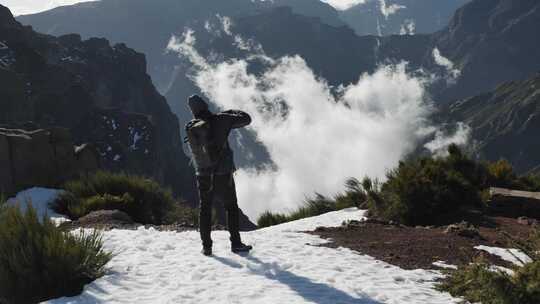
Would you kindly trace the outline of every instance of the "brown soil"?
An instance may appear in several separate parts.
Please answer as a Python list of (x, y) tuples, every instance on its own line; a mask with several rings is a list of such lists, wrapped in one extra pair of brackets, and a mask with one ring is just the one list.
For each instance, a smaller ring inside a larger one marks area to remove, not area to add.
[(321, 227), (312, 233), (332, 241), (324, 246), (335, 248), (345, 247), (373, 257), (405, 269), (438, 269), (432, 263), (438, 261), (443, 261), (447, 264), (456, 265), (467, 265), (481, 255), (493, 264), (510, 268), (511, 264), (497, 257), (473, 248), (479, 245), (498, 247), (512, 247), (510, 239), (504, 236), (505, 233), (517, 239), (526, 239), (532, 230), (532, 225), (522, 224), (517, 219), (501, 217), (485, 217), (473, 224), (477, 229), (478, 235), (470, 237), (462, 236), (455, 233), (445, 233), (446, 227), (408, 227), (400, 225), (392, 225), (381, 221), (369, 220), (362, 222), (352, 222), (345, 226), (334, 228), (327, 228)]

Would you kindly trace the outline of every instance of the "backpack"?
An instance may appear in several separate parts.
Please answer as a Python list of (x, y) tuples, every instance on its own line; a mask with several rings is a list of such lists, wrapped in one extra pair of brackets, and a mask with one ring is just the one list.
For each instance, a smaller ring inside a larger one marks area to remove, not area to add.
[(221, 151), (220, 150), (220, 146), (215, 142), (212, 131), (210, 121), (199, 119), (195, 119), (186, 124), (186, 140), (189, 144), (192, 156), (192, 160), (195, 164), (196, 169), (200, 171), (202, 169), (214, 169), (220, 160)]

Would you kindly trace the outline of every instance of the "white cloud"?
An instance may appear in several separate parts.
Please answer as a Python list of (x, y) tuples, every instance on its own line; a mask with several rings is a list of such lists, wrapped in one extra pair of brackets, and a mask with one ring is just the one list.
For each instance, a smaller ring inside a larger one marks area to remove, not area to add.
[(335, 9), (340, 10), (345, 10), (359, 4), (362, 4), (366, 2), (366, 0), (320, 0), (323, 2), (327, 3), (335, 8)]
[(56, 7), (66, 5), (70, 5), (75, 4), (81, 2), (89, 2), (93, 0), (0, 0), (0, 4), (8, 7), (15, 16), (27, 14), (31, 14), (49, 10)]
[(400, 10), (406, 8), (406, 6), (395, 4), (387, 5), (386, 0), (379, 0), (379, 4), (381, 12), (385, 17), (387, 20), (389, 16), (394, 14)]
[(461, 75), (461, 70), (455, 67), (454, 63), (450, 60), (442, 55), (439, 50), (438, 48), (434, 48), (432, 52), (433, 57), (436, 64), (445, 68), (448, 75), (446, 76), (447, 84), (454, 84), (456, 81)]
[[(405, 72), (406, 64), (380, 67), (373, 75), (363, 74), (355, 83), (337, 88), (337, 94), (333, 94), (326, 81), (317, 77), (300, 56), (288, 56), (277, 59), (270, 58), (263, 54), (215, 63), (206, 62), (196, 50), (192, 32), (187, 31), (183, 39), (172, 38), (169, 47), (191, 61), (197, 69), (192, 79), (210, 100), (223, 109), (234, 108), (244, 110), (252, 115), (253, 123), (249, 128), (269, 152), (273, 165), (261, 170), (246, 168), (238, 171), (236, 176), (239, 204), (252, 220), (264, 210), (283, 212), (299, 207), (306, 195), (317, 193), (332, 195), (343, 190), (343, 183), (347, 178), (369, 176), (383, 178), (387, 169), (394, 167), (404, 155), (414, 150), (420, 142), (438, 129), (430, 125), (428, 118), (432, 111), (432, 105), (425, 100), (424, 79), (410, 76)], [(255, 61), (266, 66), (265, 71), (257, 75), (248, 72), (248, 67)]]
[(402, 25), (401, 26), (400, 31), (400, 35), (414, 35), (415, 33), (416, 25), (414, 20), (412, 19), (406, 19)]
[(457, 130), (453, 134), (449, 134), (441, 130), (436, 131), (434, 139), (428, 143), (423, 146), (433, 154), (439, 156), (446, 156), (448, 153), (447, 148), (452, 144), (456, 144), (460, 146), (464, 146), (470, 142), (471, 132), (471, 128), (467, 125), (463, 123), (457, 123)]

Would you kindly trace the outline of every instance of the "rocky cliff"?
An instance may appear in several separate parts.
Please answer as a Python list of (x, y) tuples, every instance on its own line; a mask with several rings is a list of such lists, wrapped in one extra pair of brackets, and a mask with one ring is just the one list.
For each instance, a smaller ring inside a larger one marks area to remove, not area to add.
[(147, 175), (172, 188), (179, 195), (193, 200), (195, 196), (193, 174), (187, 158), (183, 153), (179, 123), (163, 97), (157, 92), (146, 72), (145, 56), (121, 44), (111, 46), (107, 40), (95, 38), (86, 40), (75, 34), (56, 37), (36, 33), (29, 27), (24, 27), (15, 20), (7, 8), (0, 6), (0, 82), (4, 84), (0, 88), (0, 124), (14, 125), (31, 120), (36, 127), (45, 128), (60, 126), (71, 130), (75, 143), (94, 142), (100, 154), (100, 161), (106, 169)]
[(12, 195), (24, 189), (37, 186), (44, 187), (56, 187), (69, 179), (95, 171), (99, 168), (99, 156), (94, 146), (85, 144), (75, 147), (69, 130), (62, 128), (56, 128), (27, 131), (19, 129), (8, 129), (0, 128), (0, 193), (7, 195)]

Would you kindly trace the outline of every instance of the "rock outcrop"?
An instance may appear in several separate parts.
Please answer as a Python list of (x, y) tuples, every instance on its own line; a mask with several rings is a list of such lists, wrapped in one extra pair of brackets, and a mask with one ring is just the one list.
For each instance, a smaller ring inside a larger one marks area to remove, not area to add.
[[(31, 120), (36, 128), (48, 129), (57, 126), (70, 129), (75, 144), (93, 143), (99, 152), (102, 169), (138, 174), (152, 177), (162, 184), (171, 188), (178, 195), (193, 202), (196, 196), (193, 171), (183, 151), (178, 119), (171, 111), (164, 97), (158, 93), (146, 71), (146, 57), (123, 44), (111, 45), (106, 39), (94, 38), (83, 40), (76, 34), (55, 37), (34, 32), (31, 27), (25, 27), (16, 21), (7, 8), (0, 6), (0, 106), (0, 124), (13, 125)], [(35, 155), (20, 156), (30, 158)], [(41, 153), (53, 153), (48, 150)]]
[(55, 128), (47, 130), (42, 129), (30, 131), (26, 131), (18, 129), (8, 129), (0, 128), (0, 185), (0, 192), (9, 195), (26, 188), (35, 186), (48, 187), (57, 187), (62, 183), (81, 174), (85, 174), (97, 170), (99, 165), (99, 158), (96, 150), (88, 145), (74, 147), (69, 130), (62, 128)]

